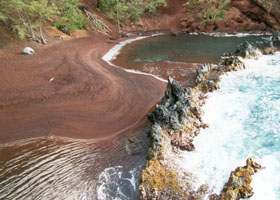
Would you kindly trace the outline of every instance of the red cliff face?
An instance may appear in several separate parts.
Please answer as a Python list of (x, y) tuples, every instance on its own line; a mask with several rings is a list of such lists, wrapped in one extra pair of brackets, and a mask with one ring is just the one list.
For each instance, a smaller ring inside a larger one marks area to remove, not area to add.
[[(145, 14), (142, 16), (140, 21), (123, 24), (122, 30), (126, 32), (133, 31), (143, 31), (163, 29), (169, 29), (172, 33), (177, 34), (183, 32), (223, 32), (227, 33), (242, 32), (272, 32), (280, 29), (280, 2), (275, 0), (269, 0), (270, 4), (265, 5), (262, 0), (231, 0), (227, 10), (224, 11), (225, 19), (218, 19), (211, 21), (205, 19), (206, 13), (210, 6), (207, 2), (198, 4), (190, 9), (186, 4), (187, 0), (167, 0), (167, 6), (158, 9), (157, 15)], [(83, 0), (84, 3), (94, 10), (98, 7), (98, 0)], [(110, 24), (113, 22), (103, 19)], [(114, 26), (112, 23), (111, 29), (114, 30)], [(219, 11), (219, 8), (215, 9)]]
[(185, 16), (181, 20), (179, 26), (182, 32), (215, 32), (236, 32), (259, 31), (274, 31), (280, 29), (280, 4), (275, 1), (275, 5), (271, 4), (267, 6), (260, 0), (232, 0), (229, 6), (229, 9), (225, 11), (225, 20), (218, 20), (214, 22), (205, 20), (205, 9), (207, 9), (206, 5), (198, 5), (193, 13), (186, 12)]

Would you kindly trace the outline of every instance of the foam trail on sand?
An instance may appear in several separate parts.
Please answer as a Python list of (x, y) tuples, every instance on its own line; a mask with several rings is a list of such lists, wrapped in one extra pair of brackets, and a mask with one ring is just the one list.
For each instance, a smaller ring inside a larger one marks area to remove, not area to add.
[[(116, 45), (107, 52), (102, 58), (105, 61), (109, 64), (114, 67), (120, 68), (120, 67), (116, 65), (115, 65), (110, 61), (114, 59), (115, 59), (120, 52), (122, 48), (126, 45), (135, 41), (144, 39), (150, 36), (141, 36), (136, 38), (130, 39), (123, 41)], [(134, 70), (121, 68), (122, 69), (128, 72), (138, 74), (146, 75), (151, 76), (161, 81), (166, 82), (168, 81), (164, 79), (155, 75), (138, 71)], [(152, 37), (160, 35), (163, 35), (161, 34), (155, 34), (150, 37)]]
[(149, 37), (147, 36), (141, 36), (143, 37), (139, 37), (131, 39), (130, 39), (123, 41), (116, 45), (107, 52), (102, 58), (104, 60), (110, 64), (112, 63), (110, 61), (116, 58), (119, 54), (121, 49), (126, 45), (135, 41), (143, 39)]
[(178, 161), (181, 166), (192, 172), (200, 180), (194, 184), (198, 186), (203, 183), (207, 183), (215, 193), (219, 193), (230, 174), (237, 166), (244, 166), (247, 158), (251, 157), (266, 168), (253, 175), (253, 181), (252, 186), (255, 193), (251, 200), (259, 200), (263, 199), (276, 200), (280, 199), (280, 92), (280, 51), (274, 55), (262, 56), (257, 60), (252, 59), (244, 61), (246, 65), (246, 69), (235, 72), (231, 72), (223, 76), (220, 84), (221, 88), (210, 94), (203, 108), (205, 112), (202, 120), (210, 126), (204, 130), (195, 138), (194, 143), (196, 150), (193, 152), (184, 152), (182, 160)]

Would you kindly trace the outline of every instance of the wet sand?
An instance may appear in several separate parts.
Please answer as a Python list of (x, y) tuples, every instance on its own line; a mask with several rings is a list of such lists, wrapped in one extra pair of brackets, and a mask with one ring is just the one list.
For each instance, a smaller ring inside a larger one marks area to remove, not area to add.
[(9, 54), (0, 56), (0, 143), (5, 143), (21, 139), (49, 136), (59, 136), (86, 139), (91, 139), (96, 141), (110, 139), (123, 134), (137, 125), (146, 114), (160, 99), (163, 95), (166, 84), (150, 76), (130, 73), (118, 68), (110, 66), (100, 58), (119, 41), (113, 41), (103, 37), (90, 37), (68, 41), (37, 51), (36, 55)]

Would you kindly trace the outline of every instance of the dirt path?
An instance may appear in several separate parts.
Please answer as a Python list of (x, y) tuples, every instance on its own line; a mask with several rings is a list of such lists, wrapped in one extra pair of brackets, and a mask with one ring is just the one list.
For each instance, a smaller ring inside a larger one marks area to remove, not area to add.
[(99, 140), (108, 139), (126, 132), (130, 128), (136, 125), (145, 116), (147, 112), (163, 95), (165, 88), (165, 83), (159, 81), (149, 76), (128, 73), (120, 69), (108, 65), (101, 57), (118, 42), (102, 37), (92, 37), (90, 38), (84, 38), (66, 42), (46, 49), (38, 50), (35, 55), (29, 56), (18, 54), (0, 55), (0, 143), (5, 143), (15, 140), (34, 137), (55, 135), (68, 137)]

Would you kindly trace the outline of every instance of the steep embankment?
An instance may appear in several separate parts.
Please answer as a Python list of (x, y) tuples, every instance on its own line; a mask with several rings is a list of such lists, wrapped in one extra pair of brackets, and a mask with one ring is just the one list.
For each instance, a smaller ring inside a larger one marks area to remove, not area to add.
[(185, 17), (181, 19), (180, 26), (182, 32), (224, 32), (228, 33), (245, 32), (256, 32), (260, 31), (269, 32), (274, 31), (280, 29), (279, 12), (279, 8), (280, 4), (275, 1), (270, 2), (276, 2), (275, 5), (271, 5), (265, 6), (265, 2), (258, 0), (232, 0), (224, 11), (225, 17), (223, 20), (219, 19), (216, 21), (205, 21), (206, 13), (210, 6), (204, 3), (197, 6), (191, 14), (188, 7), (186, 7), (186, 12)]

